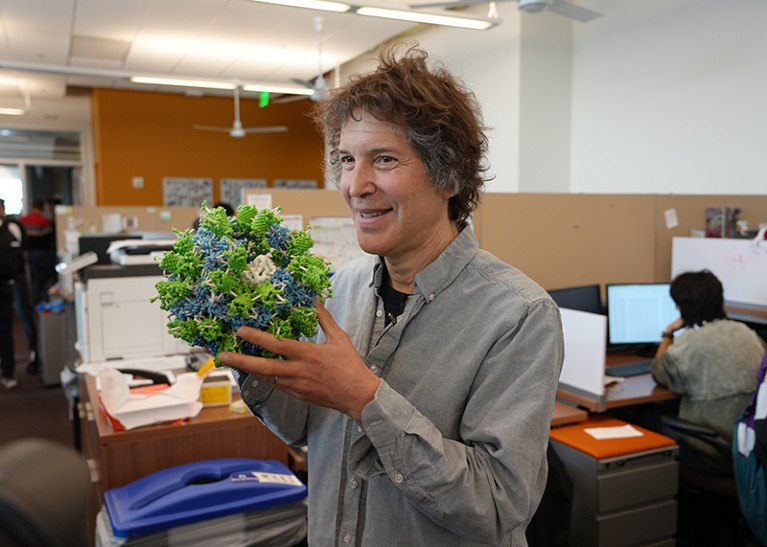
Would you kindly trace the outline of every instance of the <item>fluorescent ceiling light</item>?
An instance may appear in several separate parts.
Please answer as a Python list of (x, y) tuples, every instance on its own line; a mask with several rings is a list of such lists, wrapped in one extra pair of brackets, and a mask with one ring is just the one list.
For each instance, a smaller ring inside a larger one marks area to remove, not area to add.
[(8, 108), (0, 107), (0, 115), (24, 115), (26, 112), (26, 110), (21, 108)]
[(321, 11), (340, 12), (347, 12), (353, 7), (348, 4), (326, 0), (251, 0), (256, 2), (272, 4), (293, 7), (312, 9)]
[(354, 13), (358, 15), (437, 25), (479, 30), (486, 30), (498, 24), (500, 20), (463, 17), (405, 10), (399, 10), (370, 6), (351, 5), (337, 2), (322, 0), (251, 0), (249, 1), (292, 7), (306, 8), (323, 11), (344, 12)]
[[(184, 79), (180, 79), (157, 77), (134, 76), (129, 79), (136, 83), (179, 86), (201, 88), (228, 90), (234, 90), (239, 84), (232, 82), (205, 80), (200, 81)], [(278, 94), (311, 95), (313, 90), (305, 87), (285, 86), (274, 84), (249, 83), (240, 85), (244, 91), (261, 92), (266, 92)]]
[(228, 90), (232, 90), (237, 87), (235, 83), (205, 80), (196, 80), (178, 79), (158, 77), (137, 76), (133, 76), (129, 78), (133, 82), (138, 83), (164, 85), (179, 86), (193, 87)]
[(267, 84), (246, 84), (241, 88), (246, 91), (257, 92), (265, 92), (277, 94), (281, 94), (304, 95), (309, 96), (313, 94), (313, 90), (308, 88), (302, 87), (283, 86)]
[(467, 18), (454, 16), (402, 10), (398, 10), (365, 6), (361, 6), (354, 12), (360, 15), (399, 20), (444, 26), (448, 26), (478, 30), (486, 30), (496, 24), (490, 20)]

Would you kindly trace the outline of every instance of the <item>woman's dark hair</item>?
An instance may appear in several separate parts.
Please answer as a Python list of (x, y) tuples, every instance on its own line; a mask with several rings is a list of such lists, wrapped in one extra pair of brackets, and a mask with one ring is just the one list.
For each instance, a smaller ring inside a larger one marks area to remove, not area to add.
[(403, 48), (396, 45), (378, 50), (379, 65), (375, 72), (353, 76), (343, 87), (330, 91), (313, 113), (313, 117), (328, 144), (330, 151), (327, 169), (329, 178), (338, 183), (341, 171), (338, 154), (340, 134), (345, 123), (351, 119), (356, 119), (363, 110), (378, 119), (402, 128), (405, 137), (424, 163), (431, 181), (439, 189), (450, 188), (454, 192), (449, 201), (449, 217), (459, 228), (463, 227), (478, 203), (485, 182), (487, 142), (480, 107), (473, 93), (440, 64), (430, 69), (427, 65), (428, 54), (416, 46), (408, 47), (401, 56), (396, 55)]
[(670, 295), (679, 308), (681, 316), (686, 326), (698, 326), (704, 323), (718, 319), (727, 318), (724, 310), (723, 287), (718, 278), (708, 270), (703, 270), (696, 272), (686, 272), (678, 275), (671, 284)]

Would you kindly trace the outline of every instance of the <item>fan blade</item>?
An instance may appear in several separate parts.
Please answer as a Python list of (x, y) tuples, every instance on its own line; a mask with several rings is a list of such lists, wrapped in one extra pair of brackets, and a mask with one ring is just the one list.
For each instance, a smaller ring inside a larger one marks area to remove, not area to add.
[(301, 85), (309, 89), (313, 89), (313, 87), (314, 87), (312, 82), (307, 80), (296, 78), (290, 78), (290, 80), (299, 85)]
[(193, 125), (193, 129), (200, 130), (208, 131), (225, 132), (230, 132), (232, 128), (230, 127), (209, 126), (201, 125)]
[(272, 99), (272, 104), (286, 104), (302, 100), (310, 99), (308, 95), (283, 95), (276, 98)]
[(602, 14), (580, 6), (561, 0), (553, 0), (547, 8), (550, 11), (567, 17), (585, 23), (602, 16)]
[(262, 127), (255, 127), (243, 128), (243, 131), (248, 134), (272, 133), (276, 133), (287, 132), (288, 128), (285, 126), (266, 126)]
[(269, 126), (244, 128), (236, 126), (230, 127), (209, 126), (201, 125), (193, 125), (193, 129), (199, 130), (219, 132), (227, 133), (233, 137), (242, 137), (248, 134), (257, 134), (276, 133), (287, 132), (289, 129), (285, 126)]

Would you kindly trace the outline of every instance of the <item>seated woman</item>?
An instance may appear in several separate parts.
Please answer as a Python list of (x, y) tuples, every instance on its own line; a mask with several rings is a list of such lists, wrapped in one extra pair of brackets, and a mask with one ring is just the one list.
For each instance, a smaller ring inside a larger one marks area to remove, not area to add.
[[(707, 270), (696, 272), (687, 272), (679, 275), (672, 281), (670, 293), (682, 316), (666, 327), (652, 364), (652, 375), (657, 383), (680, 395), (679, 418), (714, 429), (724, 439), (731, 443), (733, 425), (756, 388), (756, 375), (767, 347), (758, 334), (743, 323), (727, 319), (724, 309), (723, 288), (718, 278)], [(674, 334), (681, 329), (685, 329), (678, 335)]]

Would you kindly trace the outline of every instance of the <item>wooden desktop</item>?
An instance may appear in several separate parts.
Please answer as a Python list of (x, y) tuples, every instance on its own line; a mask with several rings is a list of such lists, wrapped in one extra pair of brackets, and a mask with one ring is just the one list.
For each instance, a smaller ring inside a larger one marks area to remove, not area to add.
[[(560, 385), (557, 390), (557, 397), (560, 401), (579, 406), (594, 412), (603, 412), (608, 409), (659, 401), (675, 399), (679, 396), (659, 385), (655, 382), (650, 373), (626, 377), (613, 385), (606, 387), (604, 395), (600, 397), (595, 394), (589, 394), (570, 389), (566, 386)], [(606, 359), (606, 369), (613, 365), (639, 360), (635, 353), (608, 353)]]
[(578, 423), (586, 421), (588, 417), (588, 412), (571, 404), (560, 401), (555, 401), (553, 413), (551, 421), (551, 426), (556, 427)]

